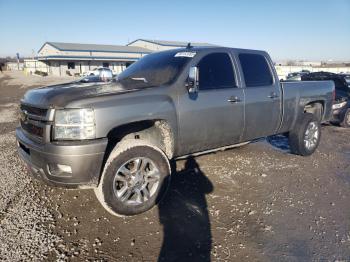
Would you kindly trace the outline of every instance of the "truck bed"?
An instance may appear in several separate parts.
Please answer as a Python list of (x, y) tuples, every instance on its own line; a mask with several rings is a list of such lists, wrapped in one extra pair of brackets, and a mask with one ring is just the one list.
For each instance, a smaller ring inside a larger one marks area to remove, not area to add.
[(332, 108), (334, 88), (334, 81), (291, 81), (289, 82), (285, 81), (281, 83), (281, 87), (283, 95), (283, 101), (281, 101), (282, 113), (281, 125), (279, 131), (280, 133), (287, 132), (293, 128), (296, 121), (300, 114), (304, 112), (304, 108), (312, 101), (319, 101), (323, 107), (322, 122), (329, 121), (332, 115)]

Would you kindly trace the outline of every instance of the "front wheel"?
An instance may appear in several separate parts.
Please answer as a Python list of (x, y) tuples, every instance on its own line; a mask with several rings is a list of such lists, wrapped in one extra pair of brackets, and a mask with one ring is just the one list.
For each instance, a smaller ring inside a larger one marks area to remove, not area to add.
[(135, 215), (147, 211), (160, 201), (166, 190), (170, 181), (170, 167), (168, 159), (161, 150), (145, 141), (139, 140), (126, 140), (117, 144), (111, 153), (107, 161), (98, 187), (95, 192), (98, 199), (105, 209), (114, 215), (121, 216)]
[(316, 117), (312, 114), (308, 113), (304, 113), (299, 121), (293, 130), (289, 132), (289, 142), (292, 153), (300, 155), (305, 156), (311, 155), (317, 148), (319, 144), (321, 136), (321, 129), (320, 124)]

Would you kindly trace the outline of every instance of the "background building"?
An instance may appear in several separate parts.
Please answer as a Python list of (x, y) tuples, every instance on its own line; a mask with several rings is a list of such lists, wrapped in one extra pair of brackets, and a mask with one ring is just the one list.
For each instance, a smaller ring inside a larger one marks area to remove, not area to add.
[[(144, 56), (152, 52), (166, 50), (175, 48), (186, 47), (189, 42), (167, 41), (161, 41), (138, 39), (125, 46), (119, 45), (106, 45), (86, 44), (51, 42), (47, 42), (40, 48), (36, 59), (26, 59), (24, 69), (28, 73), (33, 73), (36, 71), (46, 72), (51, 75), (63, 76), (66, 75), (80, 75), (97, 67), (109, 67), (114, 73), (118, 74), (124, 70), (129, 65)], [(209, 46), (212, 44), (204, 43), (190, 43), (194, 46)]]
[(108, 67), (116, 73), (119, 73), (129, 65), (143, 56), (151, 53), (151, 51), (142, 47), (132, 46), (110, 45), (83, 44), (71, 43), (47, 42), (39, 49), (38, 53), (37, 60), (43, 62), (46, 66), (46, 72), (49, 74), (61, 76), (66, 75), (79, 75), (100, 66)]

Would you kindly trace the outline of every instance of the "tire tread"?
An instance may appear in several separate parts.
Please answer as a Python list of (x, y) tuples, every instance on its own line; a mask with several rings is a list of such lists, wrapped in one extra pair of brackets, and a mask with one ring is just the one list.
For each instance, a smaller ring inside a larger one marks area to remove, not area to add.
[[(294, 154), (305, 156), (311, 155), (317, 148), (321, 138), (321, 130), (319, 120), (318, 122), (317, 117), (310, 113), (304, 113), (300, 118), (299, 120), (293, 129), (289, 133), (289, 143), (291, 151)], [(318, 124), (319, 128), (319, 136), (318, 141), (315, 148), (312, 150), (307, 150), (304, 144), (304, 136), (307, 125), (311, 122), (315, 122)]]

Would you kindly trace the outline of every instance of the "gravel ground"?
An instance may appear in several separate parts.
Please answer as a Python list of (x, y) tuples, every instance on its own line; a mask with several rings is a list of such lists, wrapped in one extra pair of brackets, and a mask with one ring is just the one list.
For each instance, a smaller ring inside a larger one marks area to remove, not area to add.
[[(55, 249), (55, 245), (62, 241), (58, 236), (51, 233), (55, 226), (54, 217), (46, 206), (47, 204), (47, 198), (44, 194), (45, 190), (44, 187), (38, 189), (37, 185), (31, 181), (24, 166), (20, 161), (16, 153), (16, 144), (14, 130), (0, 134), (0, 259), (10, 261), (19, 261), (24, 259), (39, 260), (46, 258), (49, 251)], [(0, 109), (0, 123), (5, 124), (12, 124), (16, 119), (14, 112), (17, 104), (5, 104), (6, 106)], [(9, 116), (13, 116), (11, 120)]]
[[(15, 148), (14, 129), (17, 125), (16, 106), (29, 84), (8, 85), (9, 81), (16, 82), (16, 75), (8, 74), (0, 77), (0, 260), (17, 261), (21, 260), (80, 261), (274, 261), (350, 261), (350, 130), (328, 125), (322, 126), (322, 140), (316, 153), (309, 157), (301, 157), (290, 154), (287, 140), (281, 136), (255, 142), (241, 148), (223, 151), (177, 162), (170, 189), (160, 205), (142, 215), (125, 218), (113, 217), (98, 203), (92, 190), (70, 190), (48, 187), (29, 178), (23, 165), (18, 159)], [(33, 87), (41, 84), (35, 82), (30, 82)]]

